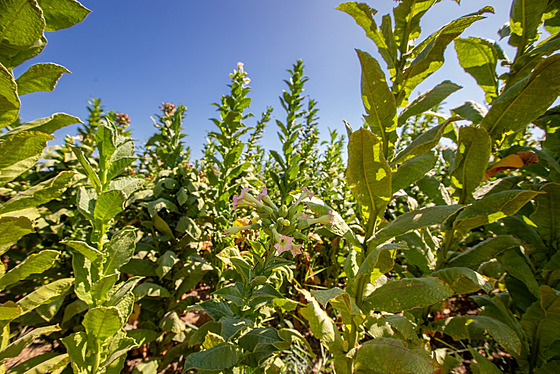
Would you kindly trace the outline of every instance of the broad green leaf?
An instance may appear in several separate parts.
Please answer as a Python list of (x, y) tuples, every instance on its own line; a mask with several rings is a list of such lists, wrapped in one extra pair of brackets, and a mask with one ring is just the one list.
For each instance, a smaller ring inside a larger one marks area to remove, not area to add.
[(316, 338), (321, 340), (328, 348), (331, 354), (343, 353), (342, 339), (334, 321), (330, 317), (325, 310), (323, 310), (315, 298), (306, 290), (299, 290), (303, 294), (308, 302), (307, 307), (300, 309), (300, 314), (309, 322), (310, 328)]
[(93, 363), (88, 362), (89, 355), (93, 352), (88, 352), (88, 339), (87, 335), (84, 331), (80, 331), (72, 334), (68, 336), (61, 339), (66, 348), (67, 352), (71, 359), (71, 364), (75, 374), (88, 374), (87, 367)]
[(549, 4), (544, 13), (542, 18), (544, 21), (544, 25), (546, 30), (553, 35), (557, 34), (560, 30), (560, 3), (556, 0), (552, 0), (554, 1), (549, 1)]
[(124, 203), (126, 199), (125, 195), (120, 191), (114, 190), (109, 191), (105, 191), (99, 195), (95, 204), (94, 213), (93, 215), (96, 220), (105, 224), (106, 224), (112, 219), (119, 213), (123, 211), (124, 207)]
[(368, 250), (367, 256), (363, 261), (358, 271), (357, 275), (370, 275), (377, 268), (379, 276), (392, 270), (394, 265), (394, 252), (398, 250), (407, 250), (409, 246), (404, 242), (400, 242), (398, 243), (392, 243), (384, 244)]
[(97, 340), (103, 341), (115, 335), (121, 328), (121, 318), (116, 307), (97, 307), (88, 311), (84, 317), (83, 324), (88, 335)]
[(369, 207), (375, 212), (372, 216), (382, 215), (392, 196), (391, 183), (391, 170), (386, 160), (383, 155), (383, 149), (381, 141), (370, 131), (363, 128), (353, 133), (349, 141), (348, 148), (349, 153), (348, 166), (346, 173), (347, 182), (358, 202), (363, 205)]
[(118, 145), (117, 142), (117, 135), (115, 129), (114, 129), (108, 125), (104, 124), (99, 126), (97, 130), (95, 135), (97, 146), (99, 153), (99, 168), (104, 172), (108, 171), (109, 165), (109, 161), (113, 155)]
[(0, 217), (0, 254), (5, 253), (9, 248), (12, 245), (18, 240), (25, 235), (29, 233), (35, 232), (33, 228), (32, 222), (27, 218), (22, 216), (23, 217)]
[(201, 309), (205, 312), (215, 321), (219, 321), (223, 317), (233, 317), (234, 315), (229, 306), (226, 302), (219, 300), (215, 299), (211, 299), (199, 303), (196, 305), (196, 309)]
[(78, 23), (82, 22), (90, 12), (90, 11), (77, 1), (73, 0), (37, 0), (37, 1), (43, 12), (46, 23), (45, 31), (54, 31), (71, 27)]
[(174, 203), (167, 199), (161, 198), (159, 198), (155, 200), (148, 203), (147, 206), (151, 217), (163, 209), (165, 209), (170, 212), (179, 213), (179, 209), (177, 207)]
[(432, 361), (430, 356), (426, 354), (421, 354), (417, 351), (407, 348), (404, 342), (396, 339), (386, 338), (381, 337), (373, 340), (370, 340), (361, 345), (357, 351), (354, 360), (356, 374), (401, 374), (405, 373), (424, 374), (431, 374), (437, 369), (438, 365)]
[(39, 274), (50, 268), (54, 263), (60, 252), (52, 250), (44, 250), (38, 253), (29, 255), (26, 259), (15, 267), (9, 270), (4, 276), (0, 276), (0, 290), (3, 290), (7, 286), (24, 279), (33, 274)]
[(376, 45), (380, 54), (385, 61), (392, 75), (394, 75), (396, 71), (396, 63), (397, 57), (396, 48), (391, 44), (394, 40), (388, 40), (386, 36), (388, 32), (380, 31), (373, 17), (378, 12), (374, 9), (370, 8), (366, 3), (347, 2), (338, 5), (336, 9), (346, 13), (353, 17), (357, 24), (363, 28), (368, 38), (370, 38)]
[(510, 26), (511, 34), (509, 40), (509, 44), (518, 48), (522, 51), (524, 51), (526, 46), (538, 39), (538, 34), (537, 29), (541, 23), (541, 19), (548, 4), (548, 0), (513, 0), (510, 16)]
[(501, 140), (504, 132), (507, 135), (522, 130), (540, 115), (544, 113), (557, 98), (560, 93), (560, 80), (556, 78), (560, 75), (560, 55), (553, 55), (540, 62), (531, 75), (515, 84), (500, 95), (497, 99), (493, 101), (492, 106), (482, 121), (480, 126), (486, 129), (492, 138), (497, 141)]
[(228, 317), (224, 317), (219, 320), (221, 327), (221, 335), (222, 341), (229, 341), (240, 331), (244, 329), (249, 327), (253, 327), (254, 325), (252, 321), (246, 318), (234, 317), (232, 318)]
[(510, 216), (516, 213), (528, 202), (541, 193), (534, 191), (512, 190), (500, 192), (486, 196), (466, 207), (460, 212), (453, 224), (454, 229), (465, 233), (477, 227), (491, 223), (505, 217)]
[(525, 257), (520, 250), (514, 250), (510, 251), (504, 252), (496, 258), (510, 276), (515, 278), (522, 282), (525, 286), (535, 297), (539, 298), (539, 285)]
[(449, 43), (459, 36), (464, 30), (478, 20), (485, 18), (482, 14), (493, 11), (493, 7), (486, 7), (473, 14), (467, 15), (453, 21), (439, 29), (431, 38), (433, 38), (416, 57), (408, 67), (399, 75), (395, 81), (395, 85), (397, 93), (397, 106), (400, 106), (408, 97), (414, 88), (442, 66), (444, 62), (444, 52)]
[(131, 259), (136, 247), (135, 243), (137, 235), (137, 230), (133, 227), (128, 226), (123, 229), (113, 236), (108, 245), (104, 248), (105, 256), (105, 261), (103, 265), (103, 270), (104, 274), (109, 274), (114, 272), (118, 272), (119, 269)]
[(279, 335), (278, 331), (276, 329), (269, 327), (264, 328), (259, 328), (253, 329), (248, 332), (242, 336), (239, 340), (239, 345), (244, 349), (251, 352), (255, 351), (259, 344), (272, 344), (279, 343), (284, 341)]
[(41, 156), (42, 151), (46, 146), (47, 141), (53, 139), (53, 136), (39, 132), (22, 132), (4, 139), (0, 143), (0, 187), (31, 168), (38, 161)]
[(448, 80), (446, 80), (437, 85), (433, 88), (423, 93), (417, 97), (402, 110), (398, 118), (398, 122), (399, 126), (403, 125), (409, 117), (416, 116), (433, 108), (438, 105), (451, 94), (463, 87)]
[(22, 313), (21, 314), (21, 309), (15, 302), (11, 301), (8, 301), (3, 304), (0, 305), (0, 323), (7, 322), (19, 317)]
[[(12, 74), (0, 63), (0, 128), (6, 127), (14, 122), (18, 117), (20, 105), (20, 100), (17, 94), (17, 84)], [(1, 13), (1, 7), (4, 3), (0, 3), (0, 15)]]
[(496, 42), (476, 37), (470, 37), (468, 38), (457, 38), (454, 42), (457, 55), (460, 64), (466, 72), (472, 76), (477, 82), (480, 88), (482, 88), (485, 94), (485, 98), (488, 103), (492, 102), (498, 95), (498, 80), (496, 70), (498, 55), (495, 45)]
[(7, 133), (0, 135), (0, 139), (5, 137), (6, 135), (15, 134), (25, 131), (37, 131), (49, 134), (51, 134), (57, 130), (72, 124), (84, 124), (79, 118), (63, 113), (56, 113), (48, 117), (39, 119), (19, 125), (19, 126)]
[(111, 340), (108, 349), (109, 354), (107, 358), (103, 364), (106, 367), (110, 367), (115, 366), (118, 368), (117, 372), (120, 373), (123, 368), (124, 360), (121, 365), (119, 358), (125, 358), (127, 353), (132, 350), (139, 347), (133, 338), (127, 336), (125, 332), (121, 330), (116, 334), (115, 338)]
[(490, 158), (492, 145), (490, 137), (485, 129), (476, 127), (461, 127), (459, 133), (458, 146), (454, 161), (454, 165), (450, 173), (452, 182), (460, 191), (459, 203), (465, 203), (472, 200), (472, 194), (482, 181)]
[(10, 368), (9, 374), (44, 374), (48, 373), (55, 374), (60, 374), (68, 364), (70, 361), (68, 354), (58, 354), (57, 352), (51, 351), (28, 359), (20, 363), (16, 366)]
[(549, 245), (554, 245), (560, 238), (560, 184), (554, 183), (546, 183), (539, 191), (544, 193), (535, 197), (536, 205), (535, 212), (529, 217), (538, 227), (538, 231), (543, 240), (549, 243)]
[[(85, 156), (82, 151), (82, 150), (77, 147), (72, 147), (72, 151), (76, 156), (89, 180), (92, 184), (96, 193), (100, 194), (102, 190), (101, 182), (98, 175), (94, 170), (89, 160)], [(84, 205), (81, 210), (89, 212), (89, 209), (84, 209)], [(91, 215), (93, 218), (93, 211), (91, 211)], [(80, 190), (84, 189), (84, 187), (81, 187)], [(89, 196), (93, 195), (90, 192)]]
[(158, 266), (156, 269), (156, 274), (161, 278), (163, 278), (179, 260), (179, 259), (175, 252), (168, 250), (157, 260)]
[(481, 330), (485, 330), (503, 347), (510, 353), (519, 355), (521, 351), (521, 341), (515, 331), (503, 323), (493, 318), (485, 316), (475, 315), (473, 316), (464, 316), (452, 317), (446, 320), (441, 320), (437, 322), (443, 332), (456, 340), (465, 339), (476, 339), (477, 337), (472, 336), (474, 330), (477, 335)]
[(74, 283), (74, 278), (63, 278), (47, 284), (35, 290), (19, 300), (17, 304), (21, 309), (21, 315), (25, 314), (31, 311), (41, 305), (49, 303), (57, 299), (61, 296), (67, 293)]
[(223, 297), (231, 301), (238, 306), (241, 307), (245, 304), (245, 300), (246, 296), (244, 294), (243, 289), (243, 285), (239, 283), (235, 283), (221, 288), (212, 293)]
[(229, 343), (221, 343), (207, 350), (190, 354), (186, 359), (184, 367), (184, 370), (192, 369), (221, 371), (235, 366), (243, 356), (242, 352), (236, 345)]
[(19, 96), (35, 92), (52, 92), (63, 73), (70, 73), (70, 71), (64, 67), (53, 63), (39, 63), (29, 67), (23, 74), (16, 79), (18, 94)]
[(303, 201), (308, 208), (315, 213), (319, 217), (331, 213), (333, 217), (332, 220), (332, 224), (324, 228), (337, 236), (344, 237), (349, 240), (354, 244), (359, 246), (360, 244), (355, 234), (342, 217), (341, 215), (332, 208), (324, 203), (323, 201), (314, 196), (310, 199), (306, 199)]
[(105, 301), (107, 300), (107, 296), (109, 292), (114, 285), (118, 280), (120, 274), (113, 273), (109, 275), (102, 277), (92, 285), (90, 292), (93, 302), (97, 305), (104, 305)]
[(116, 148), (110, 160), (110, 164), (106, 176), (106, 180), (110, 180), (114, 178), (120, 174), (127, 167), (135, 160), (138, 158), (134, 156), (134, 143), (131, 141), (127, 141)]
[(364, 304), (370, 310), (396, 313), (415, 308), (424, 308), (446, 299), (454, 294), (453, 290), (438, 278), (429, 277), (427, 278), (422, 278), (402, 279), (386, 283), (374, 291), (364, 300)]
[(448, 266), (455, 267), (461, 267), (476, 268), (481, 264), (496, 257), (500, 254), (511, 249), (520, 247), (522, 244), (519, 240), (512, 236), (506, 235), (499, 235), (501, 236), (492, 237), (479, 243), (473, 247), (469, 248), (464, 252), (453, 258), (448, 262)]
[(436, 206), (428, 207), (406, 213), (391, 222), (376, 234), (375, 241), (378, 242), (382, 242), (394, 237), (405, 234), (410, 231), (441, 224), (448, 218), (454, 214), (463, 207), (460, 205), (442, 205), (440, 206)]
[(391, 160), (390, 164), (392, 167), (413, 157), (430, 152), (439, 142), (443, 134), (453, 128), (453, 122), (462, 119), (459, 117), (452, 117), (442, 123), (433, 127), (417, 136), (405, 149), (401, 151)]
[(481, 289), (489, 293), (493, 288), (493, 284), (485, 279), (482, 275), (471, 269), (464, 267), (450, 267), (452, 268), (447, 268), (436, 271), (431, 274), (432, 277), (436, 277), (441, 279), (451, 287), (456, 294), (466, 294), (475, 292)]
[(383, 152), (386, 159), (393, 154), (395, 144), (397, 137), (396, 128), (397, 128), (395, 99), (386, 81), (385, 73), (382, 70), (377, 61), (366, 52), (360, 50), (356, 50), (360, 61), (362, 70), (361, 81), (361, 90), (362, 100), (367, 114), (364, 119), (371, 130), (381, 141), (383, 145)]
[(58, 197), (66, 190), (75, 174), (73, 171), (63, 171), (55, 177), (46, 181), (40, 183), (17, 195), (0, 207), (0, 214), (5, 214), (9, 212), (18, 211), (39, 206), (44, 204)]
[(60, 327), (56, 325), (52, 326), (48, 326), (36, 328), (9, 344), (7, 347), (0, 351), (0, 361), (17, 356), (21, 353), (23, 349), (34, 341), (42, 335), (48, 335), (53, 332), (60, 331)]
[(401, 2), (398, 6), (393, 9), (393, 13), (395, 21), (394, 34), (395, 41), (402, 54), (406, 53), (412, 41), (420, 36), (421, 31), (420, 24), (420, 19), (433, 4), (436, 3), (436, 0), (406, 0)]
[[(0, 3), (0, 51), (9, 46), (16, 47), (28, 47), (34, 44), (37, 40), (41, 38), (45, 24), (43, 19), (41, 10), (35, 1), (29, 0), (5, 0)], [(1, 52), (0, 56), (5, 55)]]
[(141, 179), (133, 177), (122, 177), (110, 181), (109, 185), (108, 190), (119, 190), (124, 193), (127, 198), (131, 196), (131, 195), (142, 187), (143, 182)]
[(415, 182), (426, 176), (429, 171), (433, 169), (437, 161), (437, 157), (434, 153), (430, 152), (428, 153), (411, 158), (398, 167), (397, 171), (392, 174), (392, 187), (393, 193), (411, 186)]
[(474, 124), (479, 124), (487, 113), (488, 111), (484, 106), (476, 102), (472, 101), (467, 101), (462, 104), (450, 110), (452, 113), (470, 121)]
[(503, 372), (496, 366), (484, 356), (474, 350), (470, 347), (468, 348), (471, 354), (476, 362), (472, 362), (469, 366), (473, 373), (474, 374), (503, 374)]
[(539, 367), (535, 370), (535, 374), (555, 374), (559, 372), (560, 372), (560, 361), (558, 360), (552, 360), (554, 361), (550, 361), (543, 365)]
[(138, 300), (144, 297), (171, 297), (171, 295), (167, 289), (157, 284), (148, 282), (143, 283), (138, 285), (134, 288), (133, 292), (135, 296), (136, 300)]
[(81, 241), (76, 241), (70, 240), (68, 241), (64, 241), (61, 243), (65, 244), (76, 251), (80, 253), (88, 259), (93, 263), (98, 263), (98, 261), (103, 255), (103, 253), (85, 242)]

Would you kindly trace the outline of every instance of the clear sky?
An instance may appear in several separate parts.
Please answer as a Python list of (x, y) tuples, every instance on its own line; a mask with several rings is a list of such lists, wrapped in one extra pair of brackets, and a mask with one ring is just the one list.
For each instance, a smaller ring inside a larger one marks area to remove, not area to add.
[[(275, 119), (285, 120), (278, 98), (286, 87), (283, 80), (290, 78), (286, 71), (298, 59), (303, 59), (307, 77), (306, 94), (318, 101), (320, 133), (325, 140), (329, 127), (345, 133), (342, 120), (347, 120), (355, 128), (359, 127), (364, 111), (360, 96), (360, 67), (354, 48), (369, 51), (385, 66), (374, 45), (350, 16), (334, 9), (342, 1), (332, 0), (201, 0), (135, 0), (81, 0), (92, 12), (83, 22), (69, 29), (46, 33), (48, 43), (43, 53), (15, 70), (16, 76), (24, 72), (30, 63), (55, 62), (68, 68), (73, 73), (64, 75), (53, 92), (28, 94), (22, 97), (21, 117), (24, 122), (48, 116), (56, 112), (64, 112), (87, 119), (86, 104), (91, 97), (101, 98), (105, 109), (129, 114), (132, 122), (133, 137), (140, 143), (146, 141), (154, 131), (152, 119), (162, 102), (183, 103), (188, 110), (185, 122), (186, 142), (191, 148), (195, 158), (200, 157), (206, 133), (215, 129), (209, 119), (216, 116), (215, 107), (209, 104), (219, 101), (221, 95), (227, 93), (228, 75), (235, 68), (238, 61), (243, 62), (251, 80), (251, 110), (257, 118), (269, 106), (274, 106), (273, 119), (266, 129), (263, 143), (266, 148), (278, 148)], [(423, 19), (423, 38), (447, 22), (491, 4), (497, 12), (469, 27), (463, 35), (498, 39), (497, 31), (509, 18), (510, 0), (463, 0), (461, 6), (451, 0), (443, 0), (431, 9)], [(446, 65), (414, 90), (420, 93), (447, 79), (465, 87), (447, 98), (448, 109), (468, 100), (483, 102), (483, 94), (473, 79), (459, 67), (452, 43), (446, 53)], [(390, 12), (396, 3), (391, 0), (368, 1), (368, 5), (379, 10), (376, 20), (380, 23), (382, 15)], [(61, 143), (66, 133), (76, 135), (76, 126), (57, 131), (54, 144)], [(512, 58), (513, 53), (503, 40), (501, 44)]]

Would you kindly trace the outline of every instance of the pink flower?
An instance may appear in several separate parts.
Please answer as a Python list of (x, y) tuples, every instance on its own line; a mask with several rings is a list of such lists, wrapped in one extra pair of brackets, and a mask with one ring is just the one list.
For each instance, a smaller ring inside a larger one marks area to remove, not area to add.
[(274, 245), (277, 251), (277, 255), (279, 255), (284, 252), (293, 250), (293, 246), (292, 243), (294, 239), (293, 237), (289, 237), (282, 235), (280, 235), (278, 243)]
[(302, 245), (293, 245), (290, 251), (294, 258), (297, 254), (301, 254), (302, 253), (301, 250)]
[(263, 187), (261, 191), (262, 192), (258, 194), (256, 198), (258, 199), (256, 200), (262, 201), (262, 197), (263, 199), (266, 195), (267, 197), (267, 188), (265, 187)]
[(300, 216), (297, 217), (297, 219), (309, 219), (309, 216), (305, 213), (301, 213)]
[(305, 196), (301, 198), (304, 199), (307, 197), (311, 199), (314, 195), (312, 192), (311, 193), (307, 187), (303, 187), (302, 190), (302, 194), (305, 194)]

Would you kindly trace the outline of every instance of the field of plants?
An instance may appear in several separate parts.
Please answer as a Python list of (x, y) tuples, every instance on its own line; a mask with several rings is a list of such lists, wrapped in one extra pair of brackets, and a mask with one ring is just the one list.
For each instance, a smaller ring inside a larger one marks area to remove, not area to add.
[[(363, 123), (346, 124), (346, 134), (331, 130), (322, 142), (318, 129), (317, 102), (302, 93), (308, 79), (301, 60), (287, 70), (285, 92), (279, 92), (281, 106), (256, 115), (250, 112), (249, 76), (240, 62), (224, 81), (228, 93), (216, 99), (217, 112), (200, 159), (192, 159), (184, 136), (185, 105), (161, 104), (153, 135), (144, 145), (133, 142), (129, 116), (105, 109), (100, 99), (92, 99), (85, 120), (61, 113), (22, 124), (19, 119), (20, 95), (53, 90), (65, 67), (51, 63), (36, 63), (16, 78), (12, 69), (41, 53), (46, 44), (44, 32), (68, 28), (84, 20), (89, 11), (75, 0), (0, 0), (0, 258), (0, 373), (110, 374), (115, 373), (307, 373), (366, 374), (497, 373), (560, 374), (560, 109), (554, 106), (560, 92), (560, 0), (512, 0), (510, 22), (499, 29), (500, 42), (468, 36), (468, 28), (494, 11), (491, 5), (441, 26), (435, 33), (419, 41), (423, 15), (440, 0), (402, 0), (395, 2), (392, 14), (380, 15), (366, 3), (342, 2), (337, 9), (350, 15), (371, 41), (383, 61), (375, 60), (369, 51), (356, 50), (361, 67), (361, 93), (365, 113)], [(420, 95), (412, 95), (417, 86), (443, 65), (447, 47), (454, 49), (463, 73), (471, 75), (485, 94), (485, 104), (471, 101), (444, 111), (444, 99), (462, 87), (447, 79)], [(53, 132), (70, 124), (79, 124), (78, 135), (66, 137), (63, 145), (45, 148)], [(265, 128), (277, 132), (282, 149), (265, 150), (260, 142)], [(506, 56), (501, 46), (515, 47), (515, 56)]]

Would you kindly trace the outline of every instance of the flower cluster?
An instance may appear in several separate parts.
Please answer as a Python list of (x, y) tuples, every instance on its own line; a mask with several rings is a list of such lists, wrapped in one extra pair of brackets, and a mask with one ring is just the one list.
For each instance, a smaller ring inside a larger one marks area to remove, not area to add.
[(295, 256), (302, 253), (301, 250), (302, 245), (294, 243), (295, 239), (306, 241), (309, 239), (300, 231), (314, 224), (333, 225), (334, 213), (331, 209), (324, 215), (314, 218), (310, 218), (308, 214), (304, 213), (304, 199), (313, 199), (313, 193), (308, 188), (304, 187), (299, 195), (294, 201), (289, 208), (285, 206), (277, 207), (269, 197), (266, 187), (263, 187), (261, 191), (257, 196), (253, 196), (247, 187), (242, 190), (240, 194), (233, 197), (233, 208), (237, 209), (241, 207), (250, 207), (255, 209), (259, 215), (260, 221), (247, 226), (237, 226), (224, 230), (225, 235), (232, 235), (244, 230), (253, 230), (262, 229), (271, 239), (277, 255), (288, 252)]

